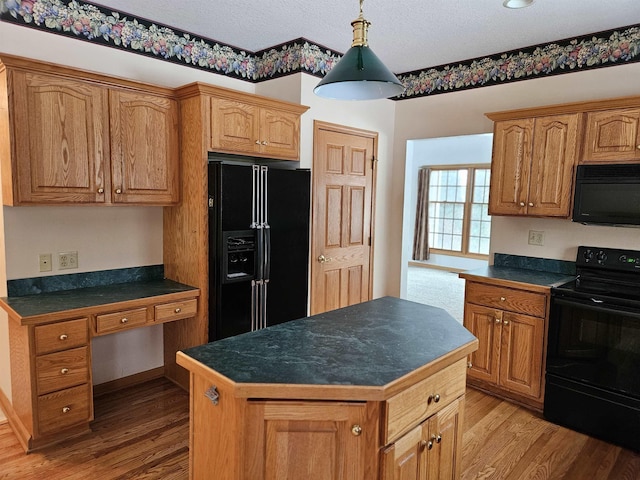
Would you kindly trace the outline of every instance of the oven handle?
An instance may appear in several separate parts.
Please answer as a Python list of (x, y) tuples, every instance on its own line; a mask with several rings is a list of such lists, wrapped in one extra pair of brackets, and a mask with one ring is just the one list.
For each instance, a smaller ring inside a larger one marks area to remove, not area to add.
[(552, 305), (558, 305), (577, 306), (586, 307), (590, 310), (610, 314), (624, 314), (625, 316), (640, 320), (640, 312), (632, 312), (623, 308), (619, 308), (608, 306), (601, 300), (594, 298), (587, 300), (569, 299), (556, 297), (552, 297)]

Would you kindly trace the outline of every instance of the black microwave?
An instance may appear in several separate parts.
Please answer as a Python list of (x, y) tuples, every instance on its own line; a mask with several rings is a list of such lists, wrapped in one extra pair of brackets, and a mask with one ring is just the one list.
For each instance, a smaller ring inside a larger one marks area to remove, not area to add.
[(588, 224), (619, 225), (633, 225), (640, 226), (640, 164), (612, 164), (610, 165), (578, 165), (576, 172), (576, 177), (573, 216), (573, 221)]

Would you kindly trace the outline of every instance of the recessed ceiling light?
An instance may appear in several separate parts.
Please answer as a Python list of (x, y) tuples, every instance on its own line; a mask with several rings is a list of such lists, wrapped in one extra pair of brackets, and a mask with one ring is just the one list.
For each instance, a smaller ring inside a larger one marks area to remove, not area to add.
[(506, 0), (503, 2), (503, 6), (507, 8), (513, 9), (517, 9), (527, 7), (533, 4), (535, 0)]

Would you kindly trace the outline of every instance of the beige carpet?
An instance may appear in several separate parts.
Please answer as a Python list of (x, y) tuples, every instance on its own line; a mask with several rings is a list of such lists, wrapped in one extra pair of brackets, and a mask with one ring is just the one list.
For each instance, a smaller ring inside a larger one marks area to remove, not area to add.
[(407, 299), (413, 301), (430, 305), (442, 308), (462, 324), (463, 319), (464, 303), (464, 293), (465, 281), (459, 278), (457, 273), (453, 273), (441, 270), (413, 266), (409, 266), (407, 277)]

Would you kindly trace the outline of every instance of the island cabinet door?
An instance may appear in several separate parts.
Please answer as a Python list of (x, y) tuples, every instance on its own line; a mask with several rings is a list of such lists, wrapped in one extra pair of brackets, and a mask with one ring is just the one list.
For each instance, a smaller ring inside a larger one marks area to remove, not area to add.
[(502, 311), (482, 306), (467, 303), (465, 306), (464, 325), (472, 334), (478, 338), (478, 349), (470, 355), (470, 367), (468, 371), (468, 376), (494, 384), (498, 384), (501, 333)]
[(245, 465), (245, 480), (280, 480), (285, 479), (298, 480), (369, 480), (377, 477), (376, 443), (378, 436), (377, 423), (368, 408), (366, 403), (271, 401), (249, 402), (247, 409), (247, 424), (245, 430), (245, 451), (248, 456)]

